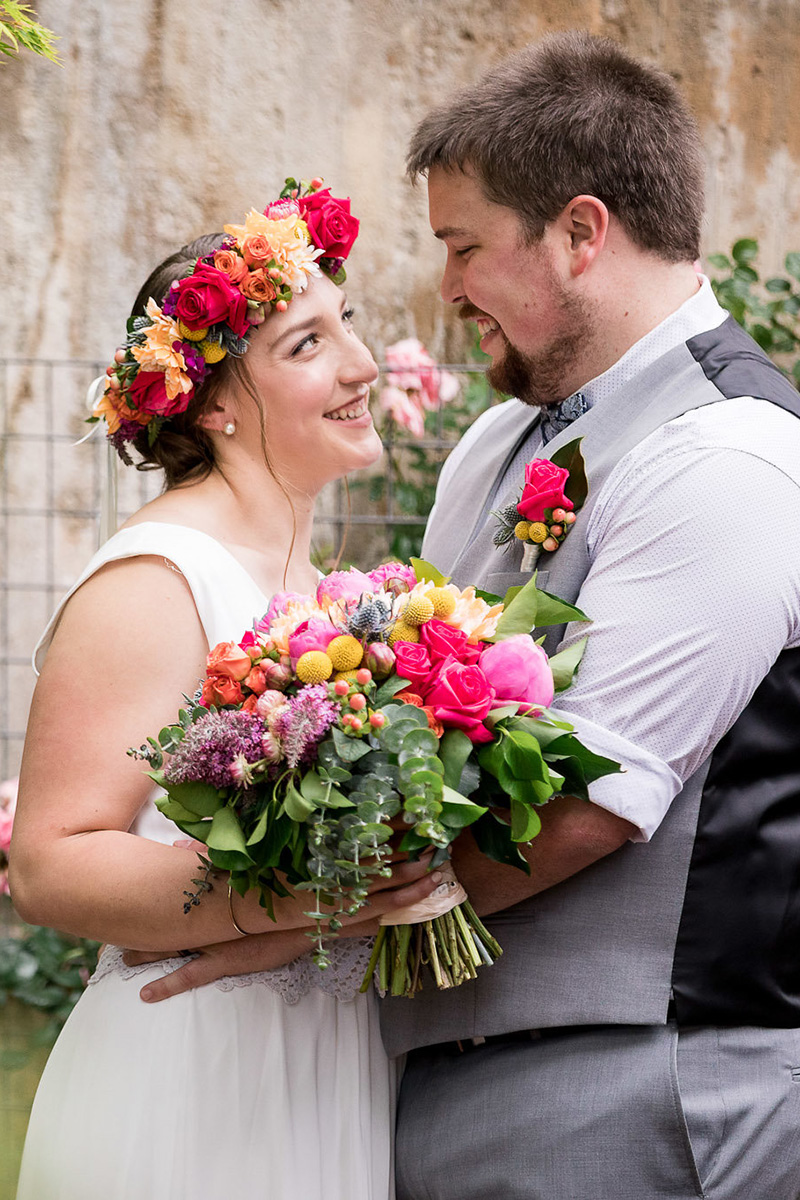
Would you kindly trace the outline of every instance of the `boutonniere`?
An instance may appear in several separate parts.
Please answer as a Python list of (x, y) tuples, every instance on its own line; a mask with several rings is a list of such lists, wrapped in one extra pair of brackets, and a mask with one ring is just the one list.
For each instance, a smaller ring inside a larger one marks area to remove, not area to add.
[(518, 502), (492, 514), (500, 521), (492, 541), (499, 546), (510, 545), (516, 539), (524, 543), (522, 571), (532, 570), (541, 551), (555, 552), (569, 532), (589, 493), (583, 456), (580, 447), (582, 438), (577, 438), (557, 450), (551, 459), (537, 458), (526, 464), (524, 485)]

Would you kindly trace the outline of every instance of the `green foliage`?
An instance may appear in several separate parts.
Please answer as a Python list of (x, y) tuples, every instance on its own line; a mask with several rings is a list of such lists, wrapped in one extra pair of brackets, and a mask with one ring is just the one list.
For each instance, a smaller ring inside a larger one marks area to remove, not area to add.
[(36, 1036), (37, 1044), (51, 1045), (81, 994), (96, 964), (99, 944), (87, 939), (76, 938), (48, 928), (24, 930), (21, 936), (0, 937), (0, 1008), (13, 998), (49, 1016), (48, 1022)]
[(710, 282), (719, 301), (787, 375), (800, 384), (800, 327), (798, 321), (800, 310), (800, 252), (789, 252), (784, 259), (785, 275), (773, 276), (762, 280), (756, 266), (759, 244), (754, 238), (741, 238), (734, 244), (729, 255), (710, 254), (707, 261), (720, 274)]
[(58, 39), (55, 33), (39, 24), (35, 19), (36, 15), (30, 5), (13, 0), (0, 0), (0, 54), (11, 57), (19, 54), (19, 50), (23, 48), (61, 65), (54, 43)]

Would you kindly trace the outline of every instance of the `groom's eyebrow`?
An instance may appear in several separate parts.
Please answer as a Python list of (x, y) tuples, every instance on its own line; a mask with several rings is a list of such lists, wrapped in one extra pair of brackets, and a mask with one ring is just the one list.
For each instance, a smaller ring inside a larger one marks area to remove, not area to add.
[(462, 227), (444, 226), (434, 231), (434, 236), (438, 239), (443, 240), (449, 238), (461, 238), (473, 236), (470, 231)]

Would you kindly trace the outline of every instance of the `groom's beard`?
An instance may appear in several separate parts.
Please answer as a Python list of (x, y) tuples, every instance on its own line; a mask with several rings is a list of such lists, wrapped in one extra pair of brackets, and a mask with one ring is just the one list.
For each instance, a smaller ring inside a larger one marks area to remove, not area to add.
[[(559, 298), (558, 309), (561, 316), (562, 332), (545, 348), (535, 355), (526, 355), (509, 341), (501, 331), (505, 347), (502, 357), (495, 359), (487, 371), (487, 378), (493, 388), (534, 407), (546, 407), (558, 403), (572, 393), (574, 389), (564, 381), (574, 378), (575, 364), (583, 356), (595, 337), (595, 322), (589, 306), (580, 298), (562, 293)], [(483, 314), (467, 305), (463, 305), (460, 315), (467, 318)]]

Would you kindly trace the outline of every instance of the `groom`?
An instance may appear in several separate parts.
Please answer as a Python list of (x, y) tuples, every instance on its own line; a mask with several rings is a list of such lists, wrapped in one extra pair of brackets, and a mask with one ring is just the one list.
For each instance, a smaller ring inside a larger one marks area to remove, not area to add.
[[(612, 42), (574, 33), (554, 36), (512, 58), (422, 122), (411, 145), (410, 174), (427, 174), (431, 225), (447, 252), (441, 295), (479, 326), (494, 386), (519, 398), (484, 413), (445, 465), (422, 553), (461, 584), (472, 583), (498, 593), (523, 580), (520, 549), (496, 549), (492, 511), (517, 500), (527, 462), (582, 436), (590, 496), (561, 548), (540, 558), (539, 584), (587, 611), (593, 622), (581, 672), (559, 706), (590, 747), (622, 762), (625, 772), (592, 785), (592, 804), (561, 797), (542, 810), (542, 831), (526, 852), (531, 875), (482, 859), (466, 834), (456, 848), (458, 873), (506, 951), (501, 961), (455, 991), (384, 1001), (381, 1020), (390, 1054), (409, 1054), (399, 1106), (398, 1200), (621, 1200), (705, 1196), (721, 1200), (787, 1200), (800, 1196), (800, 416), (799, 395), (721, 308), (692, 265), (699, 255), (703, 164), (697, 129), (670, 78), (634, 60)], [(585, 625), (561, 630), (567, 644), (585, 635)]]

